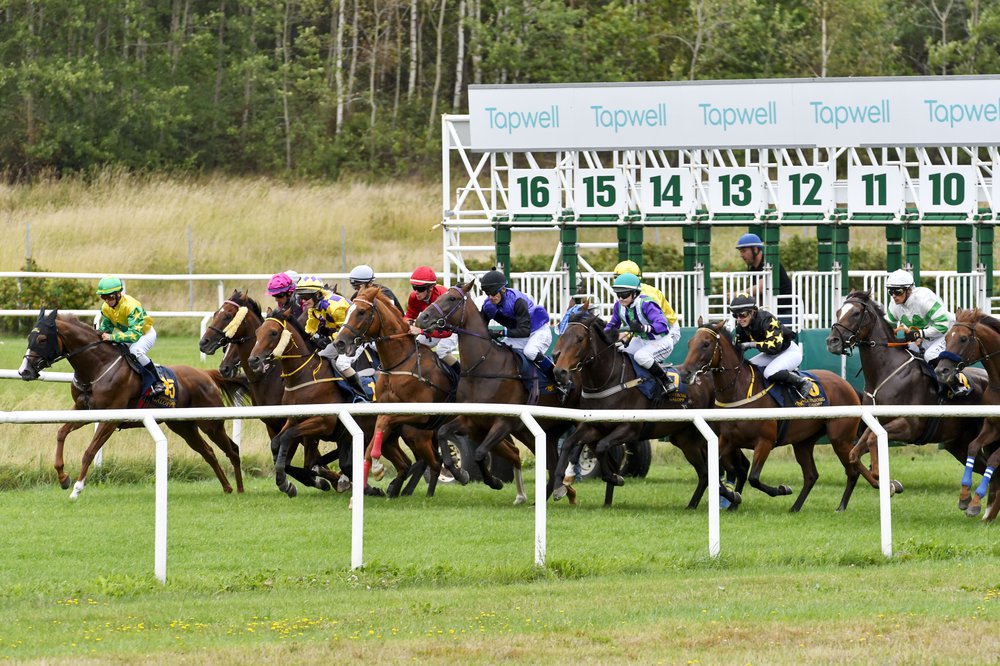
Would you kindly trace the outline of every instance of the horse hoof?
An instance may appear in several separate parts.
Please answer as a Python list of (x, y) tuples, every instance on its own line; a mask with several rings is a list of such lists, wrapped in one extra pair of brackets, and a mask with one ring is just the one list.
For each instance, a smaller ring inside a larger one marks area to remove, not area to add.
[(731, 501), (732, 508), (739, 506), (742, 502), (742, 498), (740, 493), (734, 490), (733, 492), (732, 490), (733, 498)]
[(333, 487), (331, 483), (327, 479), (320, 477), (316, 477), (314, 481), (315, 487), (320, 490), (325, 492), (331, 490)]
[(971, 499), (972, 498), (960, 498), (958, 502), (958, 507), (960, 511), (965, 511), (968, 509)]
[(297, 491), (296, 487), (289, 482), (283, 490), (283, 492), (290, 498), (295, 498), (297, 495)]
[(488, 480), (484, 480), (484, 483), (490, 488), (494, 490), (502, 490), (504, 486), (503, 482), (495, 478), (493, 478)]
[(783, 496), (792, 494), (792, 490), (791, 487), (785, 484), (781, 484), (778, 488), (778, 494)]
[(552, 497), (553, 501), (559, 501), (564, 498), (567, 494), (567, 490), (565, 485), (561, 485), (553, 490)]
[(902, 483), (897, 480), (891, 480), (890, 487), (891, 495), (894, 495), (903, 493), (905, 489)]
[(971, 505), (966, 509), (966, 515), (969, 517), (976, 517), (980, 515), (981, 511), (981, 505), (973, 505), (969, 504)]
[(470, 480), (469, 473), (464, 469), (459, 471), (458, 477), (456, 477), (460, 484), (460, 485), (464, 486), (468, 484)]
[(64, 490), (70, 489), (71, 484), (71, 480), (69, 476), (67, 476), (59, 480), (60, 487)]
[(516, 506), (523, 505), (526, 501), (526, 497), (522, 496), (517, 496), (514, 501), (514, 505)]
[(625, 485), (625, 481), (623, 477), (617, 474), (612, 474), (607, 482), (616, 487), (620, 487)]
[(351, 490), (352, 484), (350, 478), (342, 474), (338, 480), (336, 489), (338, 493), (342, 493)]

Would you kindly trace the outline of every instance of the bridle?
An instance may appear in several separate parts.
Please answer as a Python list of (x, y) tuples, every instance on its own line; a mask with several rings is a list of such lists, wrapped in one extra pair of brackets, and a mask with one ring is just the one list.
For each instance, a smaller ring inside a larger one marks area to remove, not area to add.
[[(831, 328), (831, 333), (836, 331), (840, 338), (842, 346), (841, 355), (848, 356), (852, 356), (855, 348), (861, 346), (865, 346), (873, 348), (878, 345), (875, 341), (860, 339), (859, 333), (866, 318), (870, 316), (875, 317), (874, 313), (871, 309), (869, 304), (856, 299), (846, 299), (845, 305), (849, 303), (859, 306), (862, 311), (855, 328), (851, 329), (839, 321), (834, 322)], [(845, 338), (842, 331), (846, 331), (849, 335)]]
[(231, 300), (226, 300), (220, 308), (216, 311), (216, 315), (223, 310), (225, 305), (231, 305), (237, 309), (237, 313), (233, 315), (233, 320), (224, 328), (219, 328), (212, 323), (205, 328), (218, 334), (222, 340), (220, 348), (232, 343), (239, 345), (243, 344), (255, 338), (255, 335), (249, 334), (237, 338), (233, 337), (236, 333), (243, 325), (244, 319), (240, 318), (238, 323), (234, 326), (232, 325), (242, 310), (244, 318), (249, 309), (247, 307)]
[(991, 353), (987, 353), (986, 347), (976, 332), (978, 322), (969, 323), (961, 322), (956, 322), (951, 328), (963, 327), (969, 330), (972, 338), (979, 347), (980, 358), (968, 362), (961, 356), (955, 353), (946, 350), (941, 352), (938, 357), (940, 359), (949, 360), (956, 363), (956, 372), (960, 372), (968, 367), (969, 363), (984, 362), (989, 359), (1000, 354), (1000, 349)]
[[(474, 334), (472, 332), (463, 330), (467, 314), (464, 308), (465, 303), (468, 298), (468, 294), (458, 287), (450, 287), (445, 293), (454, 291), (461, 296), (446, 313), (437, 303), (440, 297), (433, 302), (429, 304), (426, 310), (432, 309), (441, 316), (434, 323), (434, 328), (442, 330), (462, 331), (463, 333)], [(462, 308), (462, 317), (457, 326), (453, 326), (448, 323), (449, 318), (458, 308)]]
[[(721, 340), (722, 336), (713, 328), (709, 326), (702, 326), (697, 330), (706, 332), (714, 338), (714, 346), (711, 353), (703, 365), (695, 370), (690, 377), (690, 381), (694, 382), (699, 376), (708, 372), (715, 373), (722, 373), (735, 370), (732, 382), (727, 386), (716, 392), (720, 394), (732, 388), (737, 382), (742, 372), (744, 365), (738, 361), (735, 367), (728, 368), (722, 365), (722, 347)], [(752, 373), (753, 369), (752, 364), (745, 364), (750, 365)]]

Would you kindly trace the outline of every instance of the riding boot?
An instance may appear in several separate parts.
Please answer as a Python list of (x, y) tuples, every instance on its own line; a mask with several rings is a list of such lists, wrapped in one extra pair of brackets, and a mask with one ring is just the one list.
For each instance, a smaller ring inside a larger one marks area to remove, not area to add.
[(345, 379), (352, 390), (358, 395), (367, 399), (367, 393), (361, 381), (361, 376), (355, 372), (355, 373), (349, 376), (345, 375)]
[(442, 356), (441, 359), (450, 370), (455, 373), (456, 376), (460, 376), (461, 372), (461, 366), (459, 360), (449, 353)]
[(149, 374), (154, 380), (150, 388), (150, 395), (155, 396), (163, 395), (167, 389), (155, 365), (151, 360), (145, 365), (143, 366), (143, 370)]
[(648, 369), (652, 376), (656, 379), (661, 391), (660, 398), (678, 390), (678, 388), (671, 380), (660, 363), (654, 361), (652, 365)]
[(539, 371), (545, 378), (549, 382), (560, 392), (564, 399), (569, 392), (571, 386), (562, 386), (555, 380), (554, 373), (554, 364), (548, 357), (540, 353), (532, 362)]
[(772, 375), (771, 379), (785, 383), (793, 387), (799, 392), (803, 398), (809, 395), (813, 385), (812, 381), (809, 377), (802, 375), (796, 371), (780, 371)]

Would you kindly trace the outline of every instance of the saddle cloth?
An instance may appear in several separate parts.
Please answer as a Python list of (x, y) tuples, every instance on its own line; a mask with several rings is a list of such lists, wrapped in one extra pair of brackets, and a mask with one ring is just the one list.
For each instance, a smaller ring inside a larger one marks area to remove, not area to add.
[(164, 394), (151, 397), (150, 392), (154, 379), (149, 373), (143, 372), (138, 373), (143, 381), (137, 408), (175, 408), (178, 387), (176, 375), (173, 370), (166, 366), (156, 365), (165, 387)]
[(801, 396), (796, 389), (786, 384), (768, 381), (771, 397), (777, 402), (780, 407), (814, 407), (830, 405), (824, 389), (815, 375), (811, 373), (799, 370), (799, 373), (812, 379), (812, 388), (807, 396)]
[[(682, 382), (680, 374), (673, 366), (665, 365), (664, 369), (673, 384), (678, 387), (678, 390), (667, 395), (662, 402), (670, 404), (685, 405), (688, 401), (688, 387), (687, 383)], [(637, 378), (642, 380), (638, 387), (641, 393), (649, 400), (654, 400), (658, 390), (656, 386), (657, 380), (648, 370), (637, 363), (632, 356), (626, 354), (631, 362)]]

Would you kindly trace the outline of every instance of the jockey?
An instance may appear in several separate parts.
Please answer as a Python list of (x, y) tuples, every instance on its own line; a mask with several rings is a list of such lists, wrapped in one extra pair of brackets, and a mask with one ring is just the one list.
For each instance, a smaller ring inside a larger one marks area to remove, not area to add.
[(460, 372), (460, 366), (456, 354), (458, 347), (457, 337), (449, 330), (432, 330), (424, 331), (415, 326), (415, 320), (430, 304), (448, 290), (444, 287), (438, 284), (436, 273), (428, 266), (418, 266), (411, 275), (410, 282), (413, 289), (409, 296), (404, 316), (410, 327), (410, 333), (416, 337), (417, 342), (433, 349), (440, 359), (456, 372)]
[(615, 279), (613, 286), (618, 299), (614, 305), (611, 318), (605, 328), (606, 332), (617, 331), (624, 326), (628, 329), (621, 332), (620, 339), (631, 338), (625, 350), (639, 365), (648, 370), (656, 379), (663, 396), (676, 391), (678, 387), (673, 384), (659, 361), (666, 359), (672, 351), (675, 343), (671, 330), (672, 328), (658, 304), (651, 298), (640, 292), (642, 287), (638, 276), (633, 273), (625, 272)]
[(399, 311), (403, 313), (403, 309), (394, 293), (387, 287), (381, 284), (375, 282), (375, 274), (373, 269), (368, 265), (361, 264), (353, 268), (349, 276), (349, 282), (354, 291), (350, 298), (351, 302), (356, 298), (361, 288), (369, 286), (374, 286), (379, 288), (392, 302)]
[(359, 395), (367, 395), (356, 372), (351, 364), (356, 356), (338, 355), (335, 346), (330, 344), (332, 338), (344, 324), (350, 303), (347, 299), (326, 289), (322, 281), (314, 277), (302, 277), (295, 290), (308, 314), (308, 319), (305, 325), (305, 331), (317, 348), (320, 356), (331, 361), (339, 373)]
[(274, 275), (269, 281), (267, 287), (267, 293), (275, 299), (277, 310), (290, 315), (296, 319), (301, 315), (303, 308), (301, 301), (295, 291), (298, 278), (297, 272), (293, 277), (292, 271), (286, 271)]
[(587, 288), (585, 283), (582, 279), (577, 283), (577, 292), (571, 295), (572, 302), (564, 314), (561, 320), (557, 331), (559, 335), (563, 334), (568, 325), (570, 317), (574, 314), (582, 310), (582, 306), (584, 301), (589, 299), (589, 294), (586, 293)]
[(488, 298), (482, 305), (481, 316), (487, 325), (494, 320), (504, 327), (498, 330), (490, 330), (490, 337), (514, 349), (521, 351), (528, 360), (534, 364), (545, 377), (558, 387), (553, 374), (554, 364), (546, 355), (552, 340), (548, 312), (523, 293), (507, 286), (507, 280), (503, 273), (497, 270), (490, 270), (480, 280), (481, 288)]
[(808, 395), (812, 387), (811, 379), (797, 372), (803, 357), (801, 347), (794, 341), (797, 336), (795, 332), (781, 324), (773, 314), (765, 310), (759, 309), (754, 299), (745, 292), (736, 296), (730, 303), (730, 310), (737, 324), (734, 343), (742, 352), (753, 347), (761, 352), (748, 361), (762, 370), (765, 378), (791, 385), (804, 397)]
[(640, 278), (641, 294), (650, 298), (659, 306), (670, 327), (669, 335), (672, 341), (671, 348), (679, 342), (681, 335), (678, 318), (676, 313), (663, 293), (653, 285), (641, 282), (642, 276), (641, 268), (633, 261), (627, 260), (615, 265), (614, 274), (615, 279), (625, 274), (631, 274)]
[[(940, 297), (931, 290), (923, 287), (915, 287), (912, 274), (905, 270), (900, 269), (891, 273), (887, 279), (886, 286), (892, 302), (888, 305), (885, 318), (895, 330), (896, 338), (901, 341), (911, 342), (910, 349), (918, 354), (922, 351), (924, 360), (933, 366), (946, 346), (945, 332), (955, 323), (955, 315), (947, 309)], [(966, 381), (961, 383), (960, 387), (950, 390), (955, 397), (965, 397), (973, 391)]]
[(151, 395), (161, 395), (167, 390), (157, 369), (147, 355), (156, 342), (157, 335), (153, 325), (153, 318), (148, 315), (139, 301), (128, 295), (123, 294), (123, 283), (118, 277), (104, 277), (99, 281), (96, 292), (104, 302), (101, 308), (101, 319), (97, 329), (101, 331), (101, 340), (129, 344), (129, 350), (135, 357), (144, 371), (152, 377)]

